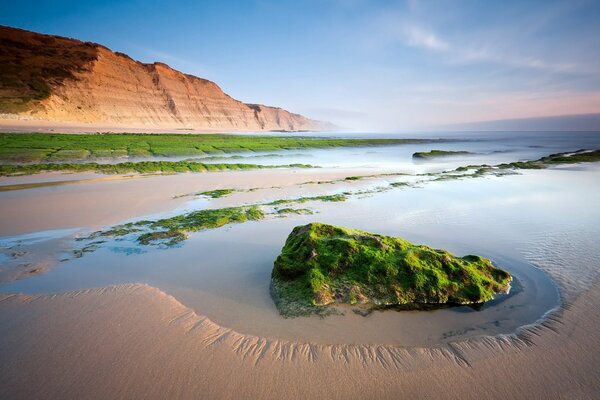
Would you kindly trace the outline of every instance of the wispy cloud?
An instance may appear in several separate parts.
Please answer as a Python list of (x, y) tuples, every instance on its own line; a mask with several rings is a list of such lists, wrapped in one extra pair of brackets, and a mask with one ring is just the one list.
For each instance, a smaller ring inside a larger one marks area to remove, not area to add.
[(494, 49), (492, 45), (480, 48), (468, 43), (451, 43), (448, 39), (444, 39), (437, 33), (432, 30), (413, 24), (403, 24), (401, 21), (398, 25), (400, 29), (394, 28), (397, 39), (399, 37), (399, 41), (408, 46), (422, 49), (439, 53), (445, 53), (448, 62), (456, 64), (461, 63), (476, 63), (481, 62), (497, 64), (515, 68), (522, 68), (559, 73), (583, 73), (584, 71), (576, 63), (570, 62), (555, 62), (532, 56), (523, 57), (515, 54), (507, 54), (505, 50)]
[(525, 68), (534, 70), (554, 72), (555, 73), (586, 73), (578, 64), (571, 62), (558, 62), (545, 60), (534, 56), (521, 56), (513, 54), (507, 54), (506, 52), (496, 49), (494, 50), (488, 49), (452, 46), (453, 57), (452, 61), (456, 63), (465, 63), (488, 62), (515, 68)]
[(465, 17), (458, 11), (448, 10), (446, 18), (441, 18), (437, 12), (439, 6), (419, 2), (405, 8), (389, 8), (373, 16), (371, 26), (373, 33), (367, 36), (378, 42), (372, 46), (392, 48), (399, 44), (407, 47), (437, 54), (442, 61), (448, 64), (469, 64), (488, 63), (500, 66), (558, 73), (589, 75), (600, 75), (599, 70), (590, 68), (584, 61), (586, 57), (586, 46), (593, 48), (598, 41), (592, 37), (583, 37), (577, 42), (571, 43), (562, 39), (556, 42), (541, 37), (555, 25), (561, 23), (557, 19), (578, 7), (562, 4), (546, 6), (534, 15), (525, 13), (521, 16), (512, 14), (513, 20), (509, 29), (505, 24), (494, 23), (489, 26), (463, 27)]
[(406, 36), (406, 42), (409, 46), (423, 48), (436, 51), (447, 51), (451, 49), (450, 45), (441, 39), (434, 33), (415, 26), (408, 26), (404, 28), (404, 33)]

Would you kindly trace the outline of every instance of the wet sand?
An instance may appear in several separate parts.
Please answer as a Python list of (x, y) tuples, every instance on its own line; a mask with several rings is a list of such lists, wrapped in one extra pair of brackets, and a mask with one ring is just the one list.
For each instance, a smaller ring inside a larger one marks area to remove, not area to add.
[(67, 177), (71, 179), (59, 180), (54, 180), (50, 179), (28, 183), (4, 184), (0, 185), (0, 192), (22, 190), (56, 186), (60, 186), (72, 184), (81, 184), (128, 179), (132, 179), (149, 177), (152, 175), (117, 175), (115, 176), (110, 176), (90, 178)]
[[(184, 205), (191, 198), (187, 197), (174, 197), (193, 193), (225, 188), (248, 189), (267, 186), (292, 186), (308, 181), (337, 179), (352, 175), (368, 174), (369, 171), (358, 169), (295, 169), (217, 172), (192, 174), (137, 176), (141, 179), (129, 178), (125, 176), (99, 176), (90, 179), (90, 174), (82, 174), (79, 184), (40, 187), (0, 192), (0, 221), (0, 236), (15, 235), (37, 231), (60, 228), (77, 228), (82, 227), (97, 229), (130, 219), (171, 210)], [(40, 174), (26, 177), (0, 178), (0, 186), (24, 184), (31, 185), (41, 182), (53, 182), (65, 180), (65, 176), (71, 181), (77, 180), (77, 174)], [(330, 185), (323, 189), (314, 185), (306, 191), (332, 190)], [(260, 199), (259, 195), (252, 196), (250, 192), (245, 199), (250, 202)]]
[(34, 234), (21, 236), (21, 240), (0, 240), (0, 282), (4, 283), (13, 281), (19, 279), (26, 279), (46, 272), (60, 263), (60, 260), (71, 255), (73, 246), (71, 239), (65, 236), (73, 231), (51, 231), (49, 232), (39, 232)]
[(172, 297), (150, 286), (134, 284), (87, 290), (51, 296), (3, 295), (0, 301), (0, 325), (4, 327), (0, 340), (0, 398), (272, 398), (393, 398), (406, 397), (429, 398), (562, 398), (593, 399), (600, 390), (600, 352), (600, 315), (596, 311), (600, 296), (598, 283), (580, 296), (562, 312), (551, 316), (540, 326), (520, 329), (517, 334), (480, 338), (431, 348), (409, 348), (388, 346), (318, 345), (256, 337), (222, 328), (187, 308)]

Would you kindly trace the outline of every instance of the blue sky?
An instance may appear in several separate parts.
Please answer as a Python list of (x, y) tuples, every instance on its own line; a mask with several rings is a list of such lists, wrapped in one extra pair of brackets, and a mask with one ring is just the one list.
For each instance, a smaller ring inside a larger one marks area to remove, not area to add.
[(317, 0), (278, 1), (270, 0), (224, 1), (54, 1), (4, 2), (0, 15), (0, 24), (97, 42), (144, 62), (162, 61), (177, 69), (215, 81), (229, 94), (240, 100), (280, 106), (312, 117), (331, 121), (343, 127), (361, 130), (407, 130), (474, 121), (600, 112), (600, 1), (503, 1), (439, 0), (435, 1)]

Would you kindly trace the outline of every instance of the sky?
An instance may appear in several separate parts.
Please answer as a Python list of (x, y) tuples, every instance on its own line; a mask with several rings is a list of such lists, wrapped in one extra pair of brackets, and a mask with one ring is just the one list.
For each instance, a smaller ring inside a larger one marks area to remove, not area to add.
[(340, 0), (154, 1), (150, 0), (92, 1), (24, 1), (3, 2), (0, 8), (0, 24), (97, 42), (144, 62), (162, 61), (181, 71), (215, 81), (225, 92), (242, 101), (278, 106), (352, 130), (398, 130), (421, 129), (480, 121), (576, 114), (600, 113), (600, 0), (526, 1), (437, 0), (433, 1)]

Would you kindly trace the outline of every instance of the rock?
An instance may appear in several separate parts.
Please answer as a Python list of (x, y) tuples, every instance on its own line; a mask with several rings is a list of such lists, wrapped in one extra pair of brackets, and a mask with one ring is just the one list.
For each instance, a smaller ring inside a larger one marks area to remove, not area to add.
[(508, 292), (512, 278), (508, 272), (493, 266), (490, 260), (472, 255), (457, 257), (444, 250), (438, 250), (422, 245), (414, 245), (400, 238), (384, 236), (353, 229), (317, 223), (295, 227), (288, 237), (281, 253), (275, 261), (272, 273), (272, 294), (279, 310), (283, 316), (296, 316), (314, 313), (325, 314), (330, 311), (327, 306), (334, 304), (364, 304), (372, 306), (386, 306), (401, 305), (405, 308), (420, 308), (424, 305), (467, 304), (482, 303), (492, 299), (495, 294)]

